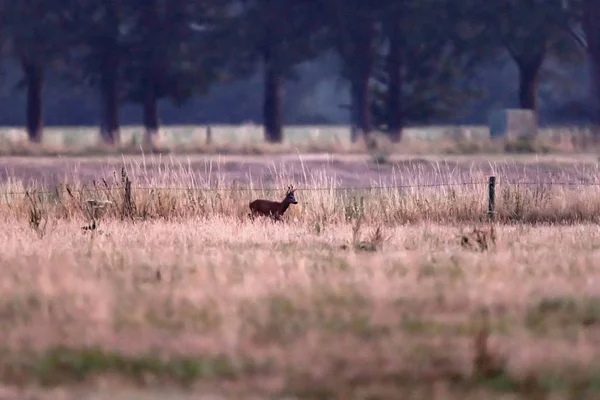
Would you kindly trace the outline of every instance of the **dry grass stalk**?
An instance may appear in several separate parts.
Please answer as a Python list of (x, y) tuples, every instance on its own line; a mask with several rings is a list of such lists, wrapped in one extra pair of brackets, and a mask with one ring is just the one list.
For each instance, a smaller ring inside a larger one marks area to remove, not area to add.
[(30, 203), (29, 214), (29, 225), (38, 235), (41, 239), (45, 235), (47, 226), (48, 218), (47, 214), (43, 208), (43, 200), (36, 196), (34, 191), (34, 197), (32, 197), (27, 190), (25, 194), (26, 199), (28, 199)]
[(489, 227), (486, 229), (474, 227), (471, 233), (461, 235), (461, 246), (468, 248), (478, 251), (486, 251), (496, 244), (496, 236), (495, 229), (493, 224), (489, 224)]
[[(427, 221), (464, 224), (480, 221), (487, 206), (482, 200), (486, 195), (486, 171), (471, 169), (467, 172), (456, 173), (453, 166), (426, 171), (416, 163), (392, 168), (388, 181), (382, 181), (383, 189), (346, 191), (337, 189), (344, 185), (330, 178), (327, 171), (314, 169), (303, 172), (302, 183), (304, 188), (302, 205), (290, 211), (291, 218), (314, 225), (318, 224), (349, 221), (362, 217), (365, 223), (389, 225)], [(212, 173), (206, 179), (184, 165), (172, 163), (149, 168), (141, 164), (130, 164), (121, 168), (121, 177), (112, 181), (105, 176), (113, 173), (110, 169), (97, 178), (98, 184), (74, 177), (52, 188), (53, 196), (42, 196), (43, 208), (49, 217), (72, 219), (88, 213), (85, 206), (86, 199), (106, 199), (114, 204), (104, 212), (103, 219), (110, 220), (115, 218), (132, 220), (204, 218), (215, 215), (240, 218), (247, 213), (247, 203), (257, 197), (273, 196), (270, 192), (256, 189), (266, 186), (263, 182), (249, 180), (236, 188), (222, 176)], [(500, 183), (497, 189), (496, 223), (564, 224), (592, 222), (597, 224), (600, 211), (599, 167), (581, 167), (580, 172), (557, 169), (557, 182), (584, 180), (590, 185), (552, 185), (552, 180), (538, 185), (520, 185), (519, 182), (532, 179), (515, 175), (514, 170), (502, 165), (494, 165)], [(26, 184), (15, 179), (0, 188), (0, 199), (11, 206), (12, 212), (17, 215), (30, 206), (30, 200), (17, 194), (22, 189), (44, 193), (49, 188), (34, 182)], [(282, 166), (272, 172), (273, 180), (268, 186), (284, 185), (293, 180), (297, 181), (299, 172)], [(481, 184), (460, 185), (463, 182), (481, 182)], [(435, 186), (440, 183), (453, 186)], [(64, 187), (66, 197), (61, 193)], [(206, 168), (214, 168), (207, 163)]]
[(132, 183), (127, 174), (124, 167), (122, 167), (121, 172), (121, 181), (123, 189), (123, 201), (121, 209), (121, 218), (122, 220), (126, 218), (133, 219), (134, 213), (134, 203), (132, 199)]
[[(383, 229), (380, 224), (374, 229), (372, 231), (368, 239), (362, 240), (361, 229), (363, 222), (363, 217), (359, 217), (352, 225), (352, 238), (351, 240), (352, 246), (355, 250), (360, 251), (374, 252), (380, 250), (385, 242), (391, 238), (389, 237), (384, 237)], [(343, 249), (348, 249), (348, 246), (344, 244), (340, 247)]]
[(489, 317), (488, 312), (484, 313), (482, 326), (476, 332), (473, 339), (473, 349), (474, 353), (473, 364), (473, 375), (476, 380), (484, 379), (493, 379), (505, 373), (505, 369), (504, 362), (496, 355), (492, 353), (489, 347), (490, 327)]

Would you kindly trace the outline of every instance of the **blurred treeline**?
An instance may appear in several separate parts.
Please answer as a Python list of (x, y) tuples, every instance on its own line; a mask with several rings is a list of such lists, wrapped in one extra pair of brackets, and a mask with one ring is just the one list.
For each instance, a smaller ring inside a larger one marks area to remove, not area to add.
[(280, 142), (284, 124), (326, 124), (351, 122), (362, 133), (383, 129), (394, 140), (400, 140), (403, 127), (411, 124), (486, 123), (489, 111), (506, 106), (536, 110), (542, 123), (597, 123), (600, 113), (600, 0), (510, 0), (486, 2), (477, 0), (45, 0), (0, 0), (0, 38), (3, 64), (0, 98), (0, 125), (25, 125), (31, 142), (40, 142), (44, 125), (99, 125), (101, 138), (107, 143), (118, 143), (121, 124), (143, 124), (150, 140), (162, 124), (235, 123), (250, 121), (264, 124), (266, 140)]

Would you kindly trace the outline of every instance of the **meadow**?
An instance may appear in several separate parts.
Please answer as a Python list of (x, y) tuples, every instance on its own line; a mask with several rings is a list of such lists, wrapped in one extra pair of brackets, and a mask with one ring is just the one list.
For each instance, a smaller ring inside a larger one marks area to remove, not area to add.
[(102, 156), (116, 154), (139, 155), (141, 151), (165, 154), (275, 155), (301, 153), (369, 154), (379, 160), (390, 154), (421, 155), (439, 154), (444, 155), (525, 153), (530, 154), (600, 152), (600, 147), (587, 127), (540, 127), (537, 139), (522, 139), (494, 140), (490, 138), (488, 126), (410, 126), (405, 128), (402, 142), (397, 144), (391, 143), (381, 134), (366, 141), (361, 138), (353, 144), (350, 139), (350, 129), (346, 126), (285, 126), (283, 134), (283, 143), (265, 144), (261, 125), (249, 123), (244, 125), (178, 126), (161, 126), (161, 134), (152, 145), (147, 145), (143, 138), (143, 129), (138, 126), (123, 126), (121, 130), (121, 141), (117, 149), (99, 143), (97, 127), (49, 127), (45, 129), (42, 145), (34, 145), (28, 142), (23, 127), (4, 127), (0, 129), (0, 155), (13, 156)]
[[(319, 154), (191, 156), (0, 157), (0, 267), (0, 352), (0, 398), (145, 399), (161, 398), (444, 399), (593, 399), (600, 393), (600, 170), (597, 155), (567, 153), (540, 155), (387, 155), (384, 163), (368, 154)], [(248, 202), (257, 197), (281, 199), (288, 185), (295, 185), (298, 204), (291, 206), (281, 223), (248, 219)], [(487, 221), (488, 176), (497, 178), (495, 220)]]

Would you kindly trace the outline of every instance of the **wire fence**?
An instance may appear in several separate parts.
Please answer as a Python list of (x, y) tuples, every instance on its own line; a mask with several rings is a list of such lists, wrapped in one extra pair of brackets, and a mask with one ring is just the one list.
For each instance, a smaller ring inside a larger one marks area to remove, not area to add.
[[(482, 186), (489, 185), (489, 180), (487, 181), (455, 182), (451, 183), (446, 182), (436, 183), (398, 184), (390, 185), (368, 186), (338, 186), (316, 187), (303, 187), (295, 188), (296, 192), (325, 191), (365, 191), (388, 190), (453, 187), (468, 186)], [(171, 186), (152, 186), (143, 185), (139, 186), (131, 186), (131, 190), (142, 191), (175, 191), (198, 192), (270, 192), (284, 190), (280, 187), (193, 187)], [(0, 195), (9, 195), (14, 196), (32, 194), (56, 194), (57, 192), (86, 193), (96, 191), (110, 191), (122, 189), (122, 186), (114, 185), (116, 186), (90, 186), (79, 188), (70, 188), (67, 186), (41, 190), (34, 188), (28, 190), (14, 191), (0, 191)], [(513, 186), (541, 186), (545, 187), (576, 186), (600, 186), (600, 182), (588, 182), (582, 181), (576, 182), (534, 181), (496, 180), (496, 185)]]
[[(495, 176), (489, 176), (487, 180), (478, 180), (458, 182), (440, 182), (361, 186), (330, 185), (318, 187), (297, 187), (296, 191), (314, 192), (318, 191), (337, 192), (347, 192), (348, 204), (344, 203), (344, 208), (363, 207), (363, 200), (368, 197), (374, 197), (374, 191), (387, 191), (396, 199), (398, 191), (401, 197), (414, 195), (414, 192), (401, 193), (402, 190), (429, 188), (466, 187), (478, 188), (471, 193), (464, 192), (470, 196), (474, 194), (478, 197), (487, 197), (487, 206), (483, 203), (484, 217), (493, 222), (506, 217), (505, 205), (507, 197), (514, 200), (515, 215), (524, 213), (525, 208), (536, 207), (536, 203), (523, 203), (525, 198), (518, 192), (526, 187), (536, 187), (531, 193), (534, 199), (547, 199), (548, 190), (554, 187), (568, 187), (573, 189), (583, 187), (600, 187), (600, 181), (555, 181), (540, 179), (535, 180), (501, 179), (497, 180)], [(240, 187), (233, 181), (230, 187), (223, 186), (207, 187), (195, 187), (147, 185), (134, 186), (127, 176), (120, 182), (92, 182), (86, 186), (73, 188), (66, 184), (61, 184), (51, 188), (33, 188), (26, 190), (0, 191), (0, 204), (12, 205), (22, 195), (34, 208), (45, 202), (55, 203), (65, 196), (70, 198), (81, 207), (89, 206), (93, 208), (106, 201), (119, 209), (123, 216), (132, 216), (136, 207), (133, 192), (150, 191), (149, 195), (162, 192), (215, 193), (219, 196), (224, 193), (275, 192), (282, 192), (284, 187)], [(581, 211), (577, 205), (579, 200), (575, 200), (572, 216), (556, 213), (556, 220), (581, 219)], [(496, 203), (496, 186), (518, 188), (512, 193), (501, 191), (500, 203), (503, 208), (497, 214)], [(586, 208), (590, 217), (597, 218), (596, 206)], [(441, 192), (442, 196), (450, 196), (455, 199), (456, 192)], [(153, 201), (144, 203), (143, 207), (150, 207)], [(161, 205), (161, 196), (156, 196), (157, 203)], [(203, 201), (202, 195), (194, 198)], [(547, 216), (540, 216), (540, 218), (551, 219)], [(581, 195), (575, 197), (581, 200)], [(568, 197), (572, 194), (564, 193)]]

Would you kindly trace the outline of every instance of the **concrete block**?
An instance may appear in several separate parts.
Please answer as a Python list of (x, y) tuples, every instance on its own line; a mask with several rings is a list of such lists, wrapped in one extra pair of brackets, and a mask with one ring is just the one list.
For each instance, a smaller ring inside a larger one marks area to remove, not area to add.
[(493, 138), (519, 138), (528, 137), (532, 138), (536, 136), (538, 131), (536, 114), (533, 111), (524, 109), (504, 109), (495, 111), (490, 114), (489, 121), (490, 136)]

